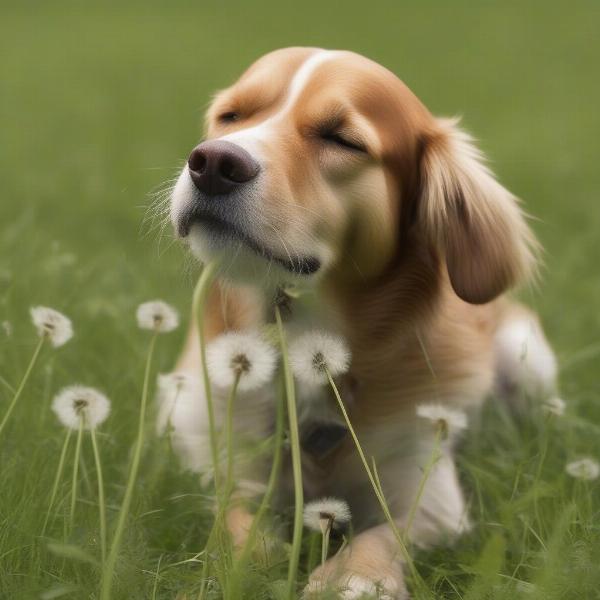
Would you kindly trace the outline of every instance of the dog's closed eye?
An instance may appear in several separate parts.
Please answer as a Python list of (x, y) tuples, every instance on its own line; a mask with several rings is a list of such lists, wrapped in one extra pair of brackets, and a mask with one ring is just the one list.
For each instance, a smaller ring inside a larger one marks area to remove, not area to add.
[(358, 152), (367, 153), (366, 146), (359, 140), (334, 130), (335, 131), (323, 131), (320, 135), (321, 139), (328, 143), (343, 147), (343, 148)]
[(230, 123), (238, 121), (240, 117), (239, 113), (234, 111), (225, 111), (218, 116), (218, 120), (223, 123)]

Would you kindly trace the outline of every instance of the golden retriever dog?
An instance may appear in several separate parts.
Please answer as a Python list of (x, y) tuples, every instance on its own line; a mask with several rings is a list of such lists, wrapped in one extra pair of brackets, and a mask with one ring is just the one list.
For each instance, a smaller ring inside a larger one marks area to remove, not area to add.
[[(217, 94), (208, 112), (205, 140), (194, 148), (174, 187), (171, 199), (171, 218), (176, 231), (200, 261), (222, 256), (221, 273), (209, 295), (205, 327), (208, 341), (229, 330), (255, 330), (273, 321), (273, 301), (281, 286), (292, 283), (313, 296), (313, 302), (290, 304), (284, 315), (289, 338), (308, 328), (320, 328), (343, 336), (351, 349), (351, 367), (339, 382), (350, 417), (367, 456), (374, 457), (387, 501), (400, 530), (405, 524), (433, 443), (434, 429), (416, 415), (417, 406), (432, 403), (473, 413), (489, 395), (511, 399), (553, 393), (556, 376), (555, 360), (534, 313), (504, 296), (508, 290), (528, 279), (534, 273), (537, 244), (515, 197), (496, 180), (470, 137), (452, 120), (435, 118), (401, 80), (385, 68), (353, 52), (296, 47), (274, 51), (259, 59), (229, 88)], [(305, 500), (333, 496), (345, 499), (351, 507), (355, 535), (347, 547), (310, 574), (308, 591), (330, 586), (347, 598), (378, 592), (389, 598), (407, 598), (402, 560), (330, 390), (298, 388)], [(419, 547), (447, 543), (469, 527), (468, 511), (454, 466), (452, 432), (425, 486), (409, 535), (412, 544)], [(247, 450), (237, 455), (237, 498), (259, 496), (270, 466), (269, 458), (247, 449), (273, 433), (276, 393), (271, 386), (238, 397), (235, 418), (236, 440)], [(188, 468), (205, 473), (211, 465), (203, 389), (201, 385), (170, 408), (174, 442)], [(200, 377), (199, 344), (194, 323), (175, 371)], [(252, 516), (242, 502), (231, 509), (227, 519), (235, 545), (243, 544)], [(290, 505), (292, 488), (289, 460), (284, 462), (278, 501)], [(224, 397), (216, 393), (217, 420), (223, 418)]]

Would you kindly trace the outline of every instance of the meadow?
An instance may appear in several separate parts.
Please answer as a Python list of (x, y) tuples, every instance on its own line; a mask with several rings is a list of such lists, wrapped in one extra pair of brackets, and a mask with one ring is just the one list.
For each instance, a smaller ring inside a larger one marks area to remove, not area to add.
[[(568, 406), (563, 417), (550, 419), (538, 409), (517, 422), (492, 399), (459, 448), (458, 461), (475, 528), (453, 547), (415, 553), (415, 564), (432, 597), (469, 600), (523, 598), (600, 599), (600, 492), (598, 481), (582, 482), (566, 475), (565, 464), (585, 455), (600, 460), (600, 273), (598, 267), (600, 176), (600, 138), (597, 125), (600, 84), (599, 4), (593, 0), (522, 2), (363, 2), (187, 2), (2, 2), (0, 15), (0, 419), (9, 403), (38, 342), (28, 309), (39, 304), (58, 309), (72, 318), (75, 336), (61, 348), (43, 347), (33, 373), (0, 439), (0, 599), (99, 598), (98, 501), (94, 458), (87, 434), (83, 439), (74, 526), (68, 531), (71, 463), (58, 490), (54, 519), (42, 534), (65, 431), (49, 408), (54, 396), (62, 388), (75, 382), (101, 389), (112, 402), (111, 415), (96, 433), (104, 470), (109, 531), (113, 528), (124, 491), (135, 435), (150, 335), (137, 327), (135, 312), (140, 303), (159, 297), (178, 308), (185, 322), (174, 332), (159, 336), (152, 366), (150, 395), (157, 374), (170, 370), (181, 347), (199, 269), (160, 224), (147, 219), (150, 194), (172, 178), (200, 137), (203, 111), (214, 91), (227, 85), (255, 58), (276, 46), (305, 45), (353, 49), (379, 61), (398, 74), (437, 115), (463, 115), (463, 125), (479, 139), (501, 181), (524, 201), (545, 251), (541, 284), (520, 294), (540, 314), (561, 366), (561, 394)], [(212, 523), (211, 498), (192, 473), (183, 471), (164, 441), (153, 436), (151, 404), (141, 466), (115, 577), (113, 599), (195, 599), (200, 594), (204, 544)], [(249, 565), (244, 573), (244, 598), (279, 598), (286, 575), (287, 549), (282, 547), (265, 562)], [(221, 598), (219, 577), (210, 582), (207, 598)], [(307, 550), (301, 556), (300, 584), (306, 581)]]

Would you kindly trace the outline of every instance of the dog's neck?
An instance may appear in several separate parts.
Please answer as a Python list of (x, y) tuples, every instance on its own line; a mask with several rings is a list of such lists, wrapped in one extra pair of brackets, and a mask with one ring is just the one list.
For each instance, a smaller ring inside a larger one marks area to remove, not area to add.
[(427, 318), (432, 312), (440, 296), (443, 286), (443, 276), (438, 257), (421, 244), (415, 243), (406, 243), (384, 271), (369, 279), (348, 279), (344, 273), (334, 273), (332, 277), (324, 281), (320, 292), (326, 304), (331, 305), (339, 317), (344, 333), (351, 342), (365, 341), (368, 346), (390, 335), (400, 336), (407, 329)]

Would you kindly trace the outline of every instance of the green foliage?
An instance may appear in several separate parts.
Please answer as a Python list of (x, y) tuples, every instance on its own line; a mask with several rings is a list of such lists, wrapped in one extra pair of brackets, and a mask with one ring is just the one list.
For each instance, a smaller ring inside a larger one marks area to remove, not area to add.
[[(596, 599), (600, 585), (599, 485), (574, 481), (564, 474), (564, 462), (582, 455), (600, 456), (600, 392), (596, 367), (600, 353), (600, 284), (597, 261), (600, 138), (594, 128), (600, 94), (598, 24), (600, 5), (593, 0), (538, 2), (362, 2), (187, 2), (60, 2), (2, 4), (0, 24), (1, 107), (0, 292), (0, 327), (0, 410), (8, 405), (38, 341), (28, 318), (28, 306), (40, 304), (56, 307), (73, 319), (76, 337), (61, 349), (45, 348), (2, 436), (0, 447), (0, 598), (97, 598), (100, 573), (97, 494), (91, 444), (84, 438), (74, 530), (65, 542), (63, 524), (69, 513), (69, 481), (61, 483), (45, 538), (41, 536), (64, 434), (48, 405), (61, 386), (76, 382), (101, 388), (113, 401), (112, 415), (97, 433), (103, 464), (110, 535), (123, 494), (135, 432), (148, 338), (135, 324), (136, 305), (158, 296), (188, 312), (197, 269), (154, 219), (145, 220), (149, 192), (177, 174), (180, 163), (201, 136), (201, 113), (212, 92), (232, 81), (250, 61), (271, 48), (295, 44), (350, 48), (367, 54), (397, 72), (436, 114), (464, 114), (464, 125), (480, 139), (502, 181), (525, 201), (527, 211), (540, 218), (532, 224), (547, 250), (545, 280), (538, 289), (525, 291), (525, 300), (539, 311), (562, 364), (562, 389), (569, 406), (566, 417), (549, 422), (536, 411), (517, 423), (493, 400), (459, 451), (459, 467), (469, 499), (474, 528), (454, 546), (416, 554), (416, 567), (436, 597), (454, 599)], [(212, 521), (212, 502), (199, 487), (197, 477), (181, 471), (167, 444), (150, 436), (152, 415), (118, 567), (114, 598), (141, 599), (196, 598), (203, 550)], [(248, 565), (244, 574), (244, 598), (284, 597), (288, 558), (280, 545), (265, 559)], [(159, 340), (154, 363), (161, 372), (170, 368), (183, 341), (184, 328)], [(208, 598), (219, 598), (219, 578), (210, 582)]]

